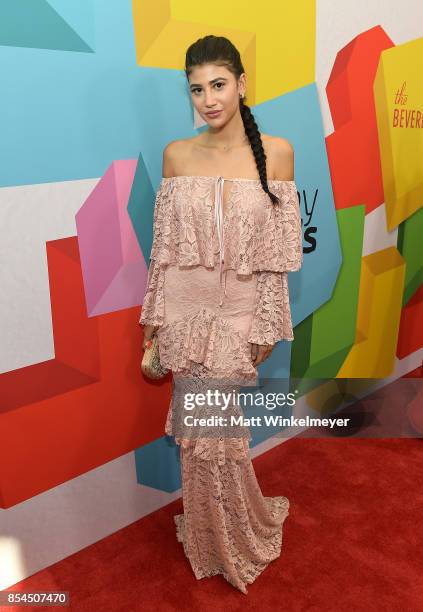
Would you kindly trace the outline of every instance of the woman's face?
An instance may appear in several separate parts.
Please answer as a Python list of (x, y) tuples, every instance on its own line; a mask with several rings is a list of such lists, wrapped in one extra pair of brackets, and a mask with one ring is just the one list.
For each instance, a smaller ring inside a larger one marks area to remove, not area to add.
[[(193, 104), (200, 116), (212, 127), (221, 127), (238, 111), (239, 107), (240, 94), (244, 95), (245, 91), (245, 73), (242, 74), (238, 82), (233, 74), (226, 67), (213, 64), (205, 64), (193, 68), (189, 76), (189, 86)], [(209, 114), (214, 111), (218, 111), (216, 115)]]

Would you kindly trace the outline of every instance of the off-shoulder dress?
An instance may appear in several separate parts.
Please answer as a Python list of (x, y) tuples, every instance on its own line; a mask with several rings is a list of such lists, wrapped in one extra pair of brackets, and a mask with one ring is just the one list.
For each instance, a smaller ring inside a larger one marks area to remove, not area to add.
[[(279, 340), (294, 340), (288, 289), (288, 272), (299, 270), (303, 262), (301, 219), (297, 188), (294, 181), (268, 180), (269, 190), (279, 197), (280, 202), (274, 205), (257, 179), (226, 179), (220, 176), (175, 176), (162, 178), (156, 196), (154, 214), (153, 241), (146, 289), (139, 323), (157, 326), (161, 364), (172, 371), (173, 380), (203, 381), (206, 386), (210, 378), (253, 385), (257, 380), (257, 369), (251, 361), (251, 343), (272, 345)], [(288, 515), (289, 501), (285, 496), (264, 497), (258, 484), (249, 453), (249, 430), (245, 428), (235, 435), (200, 433), (195, 435), (183, 434), (175, 424), (181, 419), (181, 408), (172, 396), (164, 432), (174, 436), (180, 447), (182, 486), (184, 513), (175, 516), (176, 532), (197, 579), (220, 573), (234, 586), (246, 594), (247, 587), (281, 551), (283, 522)]]

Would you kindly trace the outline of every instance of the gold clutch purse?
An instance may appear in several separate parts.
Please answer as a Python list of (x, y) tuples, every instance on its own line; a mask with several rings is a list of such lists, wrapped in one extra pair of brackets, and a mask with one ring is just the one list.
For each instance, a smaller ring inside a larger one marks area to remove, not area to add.
[(165, 376), (170, 370), (163, 368), (160, 362), (159, 347), (158, 339), (156, 335), (153, 335), (151, 339), (146, 342), (146, 346), (141, 363), (141, 370), (146, 376), (152, 379), (159, 379)]

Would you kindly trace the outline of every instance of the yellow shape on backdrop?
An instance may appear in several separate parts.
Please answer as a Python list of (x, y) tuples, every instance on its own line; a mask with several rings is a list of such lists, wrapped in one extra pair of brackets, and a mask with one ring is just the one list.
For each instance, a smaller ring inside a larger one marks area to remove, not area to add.
[[(306, 396), (307, 407), (315, 412), (317, 416), (321, 417), (342, 418), (343, 414), (335, 414), (341, 407), (344, 408), (344, 403), (351, 403), (354, 398), (359, 398), (369, 394), (375, 386), (374, 379), (370, 378), (339, 378), (330, 379), (308, 392)], [(311, 417), (315, 419), (315, 415), (309, 412)], [(347, 425), (346, 431), (349, 429)]]
[(386, 50), (382, 52), (374, 84), (374, 91), (385, 199), (388, 231), (392, 230), (421, 207), (423, 199), (423, 83), (421, 68), (423, 57), (423, 37)]
[(247, 76), (248, 105), (255, 105), (315, 81), (316, 9), (315, 2), (300, 0), (294, 3), (283, 3), (278, 0), (265, 0), (261, 2), (244, 2), (240, 0), (225, 1), (221, 0), (206, 4), (190, 0), (148, 2), (144, 0), (133, 0), (133, 12), (137, 65), (184, 70), (185, 51), (191, 43), (208, 34), (228, 37), (239, 50)]
[(362, 261), (355, 342), (337, 375), (341, 378), (383, 378), (389, 376), (394, 368), (399, 327), (400, 321), (405, 273), (405, 261), (395, 247), (390, 247), (362, 258)]

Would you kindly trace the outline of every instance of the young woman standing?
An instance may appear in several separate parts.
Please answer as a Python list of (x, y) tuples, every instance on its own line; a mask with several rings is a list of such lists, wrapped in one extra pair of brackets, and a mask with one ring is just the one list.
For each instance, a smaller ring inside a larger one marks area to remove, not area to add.
[[(153, 238), (147, 286), (140, 321), (144, 326), (144, 343), (157, 334), (162, 365), (172, 371), (173, 381), (204, 390), (215, 380), (243, 384), (257, 382), (257, 366), (270, 355), (276, 342), (293, 339), (287, 274), (300, 268), (303, 262), (301, 221), (294, 175), (294, 155), (292, 146), (287, 140), (260, 133), (250, 109), (245, 103), (246, 76), (238, 51), (227, 38), (210, 35), (196, 41), (187, 50), (185, 68), (193, 105), (209, 128), (191, 139), (170, 142), (163, 151), (163, 176), (156, 196)], [(242, 593), (281, 551), (283, 523), (288, 514), (289, 504), (287, 497), (264, 497), (257, 481), (249, 453), (249, 428), (190, 428), (183, 425), (184, 408), (174, 392), (169, 410), (165, 431), (180, 445), (184, 513), (175, 517), (177, 534), (197, 579), (220, 573)]]

